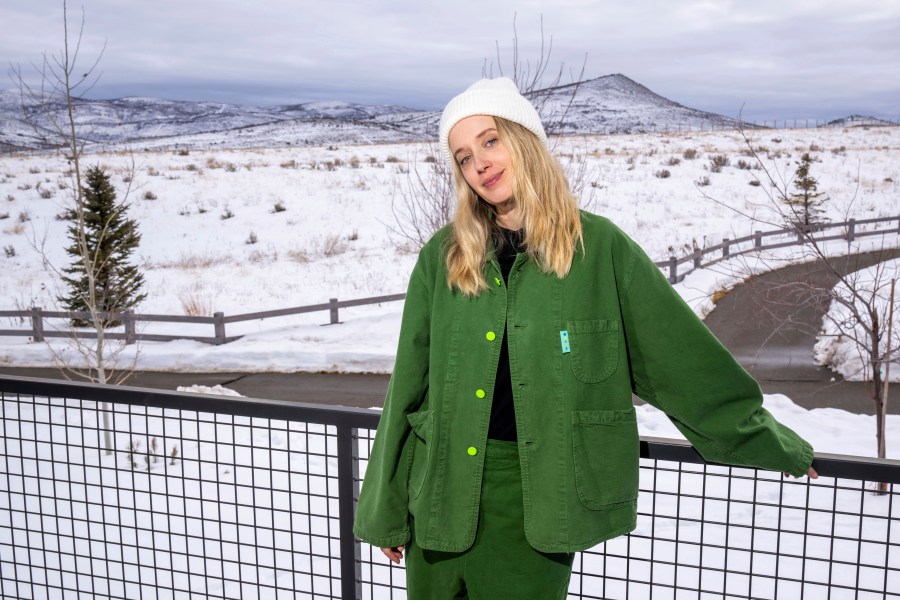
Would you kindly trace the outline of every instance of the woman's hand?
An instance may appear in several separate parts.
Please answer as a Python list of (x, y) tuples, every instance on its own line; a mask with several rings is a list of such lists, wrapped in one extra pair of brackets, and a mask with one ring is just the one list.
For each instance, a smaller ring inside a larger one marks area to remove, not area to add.
[[(817, 479), (818, 475), (814, 468), (811, 465), (808, 470), (807, 475), (810, 479)], [(790, 477), (789, 473), (785, 472), (783, 477)]]
[(380, 549), (390, 560), (396, 564), (399, 564), (401, 559), (403, 558), (403, 554), (404, 546), (398, 546), (394, 547), (384, 547)]

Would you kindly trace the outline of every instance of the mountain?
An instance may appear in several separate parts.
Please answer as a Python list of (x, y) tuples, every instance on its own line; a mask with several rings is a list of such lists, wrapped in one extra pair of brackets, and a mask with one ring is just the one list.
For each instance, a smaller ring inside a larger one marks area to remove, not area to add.
[[(364, 105), (341, 101), (323, 101), (268, 107), (251, 107), (222, 103), (177, 101), (140, 97), (128, 97), (112, 100), (77, 100), (76, 118), (83, 138), (102, 147), (128, 145), (145, 148), (224, 146), (229, 147), (379, 143), (418, 141), (436, 137), (440, 113), (389, 105)], [(620, 133), (660, 130), (696, 129), (727, 126), (732, 120), (722, 116), (685, 107), (661, 96), (621, 74), (614, 74), (574, 84), (551, 87), (531, 94), (531, 100), (539, 107), (549, 131), (559, 134)], [(23, 118), (20, 97), (17, 90), (0, 91), (0, 149), (32, 149), (45, 147), (41, 136), (52, 128), (49, 119), (37, 113), (35, 107), (27, 107), (38, 131)], [(64, 107), (60, 104), (53, 109), (60, 112)]]
[(897, 124), (890, 121), (869, 116), (855, 114), (830, 121), (825, 125), (830, 126), (857, 127), (884, 126), (893, 126)]

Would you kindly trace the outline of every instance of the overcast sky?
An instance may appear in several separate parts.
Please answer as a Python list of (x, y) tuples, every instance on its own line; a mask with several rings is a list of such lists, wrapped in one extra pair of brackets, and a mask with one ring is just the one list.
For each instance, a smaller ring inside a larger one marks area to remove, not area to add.
[[(411, 0), (261, 0), (157, 0), (150, 2), (111, 0), (69, 0), (70, 22), (77, 30), (84, 7), (83, 66), (87, 66), (106, 42), (100, 68), (102, 76), (90, 95), (102, 99), (133, 95), (265, 105), (332, 99), (436, 109), (480, 76), (485, 59), (495, 62), (498, 43), (504, 68), (510, 69), (515, 14), (522, 61), (539, 58), (541, 15), (547, 41), (554, 39), (549, 71), (558, 70), (560, 63), (579, 71), (586, 54), (586, 78), (621, 72), (659, 94), (690, 107), (736, 116), (743, 104), (744, 119), (833, 118), (853, 113), (900, 118), (900, 0), (678, 0), (451, 1)], [(39, 62), (43, 51), (57, 52), (62, 42), (62, 0), (2, 0), (0, 7), (0, 58), (15, 65)]]

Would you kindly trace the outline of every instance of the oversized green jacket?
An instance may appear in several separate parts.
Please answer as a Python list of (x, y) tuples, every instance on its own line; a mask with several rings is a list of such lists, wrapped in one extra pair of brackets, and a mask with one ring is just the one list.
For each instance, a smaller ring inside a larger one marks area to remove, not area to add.
[(583, 212), (584, 252), (578, 252), (565, 279), (543, 273), (525, 254), (519, 254), (505, 283), (493, 253), (484, 268), (491, 289), (471, 299), (447, 287), (445, 249), (449, 228), (442, 229), (421, 251), (410, 281), (404, 308), (396, 361), (358, 502), (354, 531), (359, 538), (378, 547), (405, 545), (410, 538), (409, 517), (415, 517), (416, 544), (425, 549), (464, 552), (475, 538), (492, 396), (502, 336), (506, 328), (522, 478), (526, 537), (535, 549), (547, 552), (577, 552), (635, 528), (639, 462), (639, 437), (631, 392), (664, 411), (706, 460), (805, 475), (814, 455), (810, 445), (763, 409), (760, 388), (690, 309), (639, 246), (607, 219)]

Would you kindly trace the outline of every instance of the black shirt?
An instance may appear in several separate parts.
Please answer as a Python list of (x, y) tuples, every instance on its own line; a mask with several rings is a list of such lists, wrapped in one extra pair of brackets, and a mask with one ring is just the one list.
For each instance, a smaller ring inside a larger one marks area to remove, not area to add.
[[(509, 356), (507, 340), (507, 332), (505, 327), (503, 334), (492, 403), (488, 437), (494, 439), (513, 441), (517, 441), (517, 435), (509, 363)], [(496, 251), (497, 258), (504, 280), (508, 281), (510, 271), (518, 253), (524, 251), (524, 230), (515, 231), (501, 228), (504, 238), (504, 242)]]

